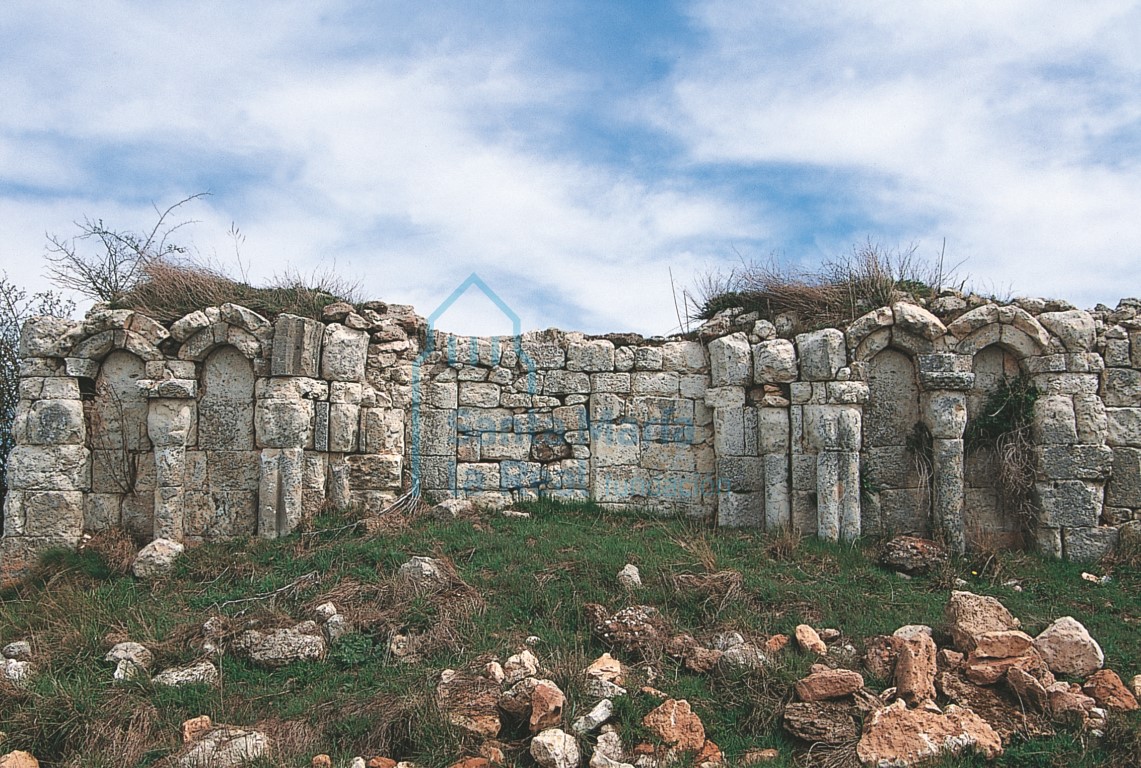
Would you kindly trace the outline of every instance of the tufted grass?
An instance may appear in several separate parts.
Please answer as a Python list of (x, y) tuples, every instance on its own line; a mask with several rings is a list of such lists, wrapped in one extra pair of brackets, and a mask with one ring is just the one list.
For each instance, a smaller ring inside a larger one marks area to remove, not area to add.
[[(566, 505), (545, 501), (528, 504), (530, 520), (491, 515), (442, 522), (425, 517), (395, 522), (373, 534), (334, 515), (315, 520), (310, 530), (278, 541), (238, 540), (191, 547), (169, 578), (146, 584), (124, 574), (116, 547), (48, 555), (27, 583), (0, 594), (0, 643), (30, 638), (43, 673), (26, 692), (0, 686), (0, 752), (26, 748), (48, 766), (164, 766), (180, 747), (179, 724), (190, 717), (208, 713), (216, 722), (264, 729), (278, 749), (268, 765), (307, 766), (314, 754), (329, 753), (339, 767), (356, 755), (383, 755), (446, 767), (479, 746), (444, 722), (432, 701), (439, 673), (494, 655), (504, 659), (537, 635), (534, 650), (550, 677), (568, 693), (567, 723), (590, 708), (578, 673), (605, 648), (589, 635), (582, 605), (597, 602), (612, 610), (636, 603), (655, 605), (672, 627), (703, 640), (728, 629), (759, 639), (805, 624), (839, 629), (854, 644), (912, 622), (931, 624), (939, 634), (943, 606), (955, 578), (967, 580), (967, 589), (999, 598), (1033, 635), (1059, 616), (1072, 615), (1088, 627), (1104, 648), (1108, 665), (1127, 680), (1141, 671), (1141, 568), (1134, 557), (1093, 566), (1047, 561), (1025, 553), (982, 554), (954, 561), (939, 573), (908, 580), (874, 566), (875, 541), (843, 546), (744, 531), (716, 531), (695, 520), (604, 512), (593, 504)], [(813, 660), (788, 649), (765, 672), (694, 674), (666, 656), (633, 666), (629, 698), (617, 700), (616, 717), (628, 746), (643, 735), (640, 718), (658, 702), (638, 689), (646, 684), (690, 701), (731, 763), (749, 748), (777, 747), (782, 755), (776, 766), (826, 764), (820, 752), (808, 755), (779, 728), (780, 707)], [(222, 686), (160, 689), (146, 683), (114, 684), (103, 656), (112, 643), (131, 638), (154, 649), (158, 667), (190, 662), (199, 656), (201, 623), (212, 614), (227, 617), (231, 633), (252, 621), (273, 627), (308, 618), (314, 605), (332, 598), (357, 631), (332, 647), (327, 661), (264, 671), (228, 654), (221, 659)], [(1077, 768), (1134, 764), (1141, 731), (1134, 717), (1115, 717), (1103, 745), (1064, 731), (1054, 738), (1013, 744), (995, 765)], [(437, 595), (408, 596), (395, 589), (394, 572), (412, 555), (438, 556), (454, 567), (454, 580)], [(401, 664), (387, 652), (389, 635), (398, 629), (420, 637), (421, 662)], [(531, 766), (522, 729), (505, 728), (504, 748), (515, 765)], [(639, 566), (644, 587), (631, 597), (614, 578), (627, 562)], [(1081, 579), (1083, 569), (1112, 577), (1102, 586)], [(965, 757), (949, 765), (982, 765)]]

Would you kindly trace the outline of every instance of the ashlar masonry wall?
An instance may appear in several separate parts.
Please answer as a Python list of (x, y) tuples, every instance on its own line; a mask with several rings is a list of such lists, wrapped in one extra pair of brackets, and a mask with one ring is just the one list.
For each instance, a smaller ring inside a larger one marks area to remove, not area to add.
[(27, 322), (20, 345), (21, 380), (0, 543), (0, 569), (17, 571), (47, 546), (76, 546), (83, 534), (121, 525), (137, 537), (199, 540), (241, 535), (284, 536), (324, 507), (349, 507), (377, 515), (402, 494), (468, 498), (497, 507), (540, 496), (593, 500), (609, 508), (642, 507), (770, 530), (791, 527), (831, 540), (897, 533), (939, 535), (954, 548), (1017, 544), (1022, 528), (996, 490), (994, 456), (964, 446), (966, 427), (1004, 376), (1026, 374), (1040, 391), (1033, 418), (1036, 521), (1032, 543), (1053, 555), (1084, 559), (1106, 552), (1141, 513), (1141, 301), (1084, 312), (1061, 302), (1027, 299), (1004, 305), (948, 294), (923, 305), (904, 301), (869, 312), (846, 328), (794, 333), (794, 318), (777, 317), (775, 324), (740, 311), (724, 311), (688, 338), (646, 339), (629, 333), (597, 337), (553, 330), (500, 338), (461, 337), (432, 330), (410, 307), (378, 303), (327, 306), (322, 322), (284, 314), (272, 322), (233, 303), (194, 312), (166, 327), (132, 310), (94, 310), (81, 322), (39, 317)]

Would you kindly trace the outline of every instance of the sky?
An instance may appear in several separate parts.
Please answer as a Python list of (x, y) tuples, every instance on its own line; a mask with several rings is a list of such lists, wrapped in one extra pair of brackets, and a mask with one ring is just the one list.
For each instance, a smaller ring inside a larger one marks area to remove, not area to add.
[[(0, 271), (33, 291), (49, 287), (43, 258), (47, 234), (71, 238), (85, 216), (121, 230), (147, 230), (164, 208), (192, 194), (209, 192), (175, 212), (190, 223), (176, 235), (193, 252), (257, 283), (287, 272), (333, 271), (359, 284), (363, 297), (413, 305), (426, 317), (474, 272), (519, 316), (522, 327), (664, 334), (680, 329), (675, 297), (707, 274), (757, 260), (810, 269), (867, 241), (944, 261), (977, 290), (994, 294), (1062, 297), (1084, 308), (1141, 292), (1141, 3), (1120, 1), (844, 0), (650, 2), (617, 0), (382, 2), (331, 0), (221, 2), (6, 0), (0, 12)], [(437, 323), (460, 333), (510, 333), (511, 323), (488, 301), (469, 291)]]

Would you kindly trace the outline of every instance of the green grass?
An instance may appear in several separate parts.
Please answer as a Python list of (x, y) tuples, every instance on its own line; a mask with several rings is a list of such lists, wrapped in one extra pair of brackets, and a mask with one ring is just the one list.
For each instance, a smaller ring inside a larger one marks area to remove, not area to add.
[[(580, 670), (606, 648), (589, 635), (582, 606), (593, 601), (614, 610), (635, 602), (655, 605), (674, 628), (706, 641), (715, 632), (735, 630), (755, 639), (791, 631), (799, 622), (838, 629), (859, 648), (862, 639), (920, 622), (940, 628), (943, 607), (955, 577), (968, 580), (968, 589), (1000, 598), (1033, 635), (1058, 616), (1071, 615), (1086, 625), (1105, 650), (1108, 665), (1127, 679), (1141, 670), (1141, 569), (1127, 563), (1099, 567), (1113, 578), (1103, 586), (1081, 580), (1082, 567), (1014, 552), (956, 560), (940, 573), (908, 580), (875, 567), (872, 543), (843, 546), (742, 532), (715, 531), (689, 520), (605, 513), (594, 505), (529, 504), (530, 520), (496, 516), (444, 522), (422, 519), (373, 537), (335, 517), (321, 518), (313, 531), (277, 541), (237, 540), (190, 548), (168, 579), (146, 584), (119, 573), (93, 553), (52, 553), (24, 585), (0, 594), (0, 643), (30, 637), (43, 673), (26, 693), (0, 687), (0, 730), (8, 734), (0, 750), (27, 749), (47, 765), (150, 766), (179, 748), (179, 723), (205, 713), (217, 722), (263, 728), (279, 743), (275, 764), (307, 766), (312, 755), (327, 752), (341, 765), (354, 755), (384, 754), (430, 766), (445, 766), (479, 746), (442, 722), (431, 701), (440, 670), (474, 664), (483, 654), (507, 658), (532, 634), (541, 638), (534, 649), (549, 674), (568, 694), (567, 723), (594, 704), (583, 694)], [(658, 702), (637, 689), (647, 683), (691, 703), (731, 762), (748, 748), (777, 746), (783, 756), (776, 766), (795, 765), (804, 750), (779, 728), (779, 707), (812, 661), (789, 649), (765, 672), (694, 674), (666, 657), (636, 666), (630, 697), (618, 700), (616, 718), (628, 747), (643, 735), (639, 720)], [(111, 665), (101, 660), (112, 643), (130, 638), (154, 648), (159, 668), (196, 659), (203, 621), (214, 614), (229, 617), (234, 631), (250, 620), (280, 625), (309, 617), (313, 606), (329, 596), (355, 623), (356, 632), (332, 646), (328, 660), (267, 671), (228, 654), (221, 659), (221, 688), (157, 689), (145, 683), (111, 684)], [(1133, 764), (1139, 739), (1137, 717), (1116, 719), (1104, 746), (1063, 731), (1051, 739), (1012, 744), (996, 766), (1075, 767)], [(462, 581), (444, 595), (398, 598), (392, 587), (396, 569), (413, 554), (447, 558)], [(419, 663), (400, 663), (387, 653), (389, 633), (399, 628), (425, 638)], [(728, 593), (678, 585), (679, 574), (708, 575), (722, 570), (740, 573), (740, 588)], [(645, 586), (631, 599), (614, 578), (626, 562), (638, 565)], [(510, 728), (502, 738), (516, 765), (529, 766), (524, 732)], [(1004, 584), (1017, 578), (1022, 592)]]

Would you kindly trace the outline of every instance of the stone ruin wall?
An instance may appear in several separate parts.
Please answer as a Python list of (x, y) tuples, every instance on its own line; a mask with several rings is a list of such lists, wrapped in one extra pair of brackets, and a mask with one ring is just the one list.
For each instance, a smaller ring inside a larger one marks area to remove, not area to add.
[[(327, 307), (324, 322), (283, 314), (274, 323), (232, 303), (192, 313), (167, 327), (131, 310), (94, 310), (81, 322), (42, 317), (27, 322), (21, 342), (20, 396), (0, 543), (0, 569), (17, 572), (48, 546), (75, 546), (84, 534), (119, 525), (141, 539), (201, 540), (244, 535), (281, 536), (327, 506), (377, 514), (404, 493), (417, 490), (435, 499), (462, 495), (497, 508), (542, 494), (566, 500), (592, 499), (610, 508), (642, 507), (770, 530), (790, 527), (831, 540), (849, 540), (866, 533), (940, 535), (955, 548), (1016, 545), (1021, 529), (995, 489), (993, 455), (964, 449), (963, 432), (1003, 375), (1029, 374), (1041, 393), (1034, 410), (1036, 547), (1054, 556), (1088, 560), (1113, 547), (1121, 525), (1141, 517), (1141, 301), (1085, 312), (1060, 302), (1021, 300), (1005, 306), (946, 296), (925, 307), (903, 302), (869, 312), (846, 328), (796, 334), (778, 317), (778, 326), (741, 312), (722, 312), (688, 340), (619, 335), (596, 337), (553, 330), (500, 338), (461, 337), (432, 330), (410, 307), (373, 303)], [(906, 438), (920, 422), (931, 433), (931, 472), (921, 474)]]

